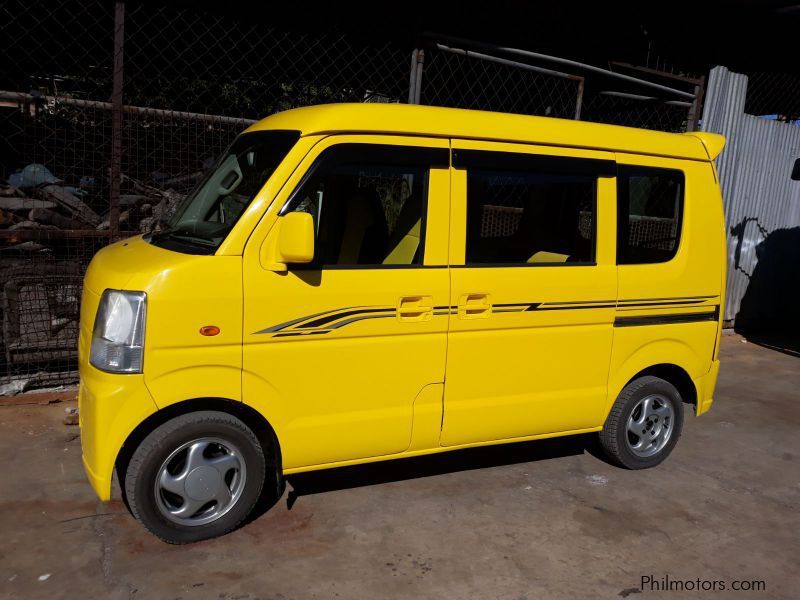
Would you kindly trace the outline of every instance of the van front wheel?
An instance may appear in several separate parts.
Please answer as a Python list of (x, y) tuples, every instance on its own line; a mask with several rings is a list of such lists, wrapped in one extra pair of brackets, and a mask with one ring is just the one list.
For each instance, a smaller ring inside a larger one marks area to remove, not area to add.
[(676, 444), (681, 433), (683, 421), (683, 408), (681, 396), (675, 387), (665, 380), (652, 376), (644, 376), (633, 381), (626, 386), (619, 395), (608, 416), (599, 437), (602, 447), (609, 458), (621, 466), (631, 469), (643, 469), (658, 465), (670, 454)]
[(258, 501), (265, 483), (267, 464), (262, 447), (257, 437), (240, 419), (225, 413), (213, 411), (199, 411), (179, 416), (159, 426), (146, 437), (134, 452), (127, 469), (124, 482), (126, 497), (132, 514), (151, 532), (168, 543), (183, 544), (219, 536), (231, 531), (246, 519)]

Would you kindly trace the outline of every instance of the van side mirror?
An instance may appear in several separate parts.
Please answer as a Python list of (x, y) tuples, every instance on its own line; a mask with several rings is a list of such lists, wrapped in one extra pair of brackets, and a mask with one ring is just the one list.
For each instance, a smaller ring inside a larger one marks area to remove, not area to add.
[(791, 179), (795, 181), (800, 181), (800, 158), (799, 158), (795, 160), (793, 168), (791, 175)]
[(277, 225), (278, 229), (273, 252), (268, 268), (275, 270), (284, 271), (288, 264), (310, 263), (314, 257), (315, 232), (313, 216), (304, 212), (291, 212), (279, 218)]

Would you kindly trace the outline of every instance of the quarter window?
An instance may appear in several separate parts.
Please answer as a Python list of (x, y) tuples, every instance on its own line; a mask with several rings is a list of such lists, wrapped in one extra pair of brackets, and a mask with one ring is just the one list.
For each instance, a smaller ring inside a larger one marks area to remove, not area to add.
[(597, 176), (538, 170), (490, 170), (470, 169), (468, 173), (466, 263), (471, 264), (489, 263), (498, 264), (585, 264), (594, 262), (596, 193)]
[(618, 264), (637, 264), (666, 262), (675, 256), (680, 239), (684, 191), (684, 177), (681, 171), (644, 167), (620, 166), (618, 173), (618, 237), (617, 256)]
[(328, 149), (289, 201), (289, 210), (308, 212), (314, 219), (316, 234), (314, 261), (302, 268), (364, 266), (408, 266), (422, 264), (424, 248), (428, 174), (432, 154), (447, 163), (447, 149), (441, 157), (436, 150), (397, 147), (345, 144)]

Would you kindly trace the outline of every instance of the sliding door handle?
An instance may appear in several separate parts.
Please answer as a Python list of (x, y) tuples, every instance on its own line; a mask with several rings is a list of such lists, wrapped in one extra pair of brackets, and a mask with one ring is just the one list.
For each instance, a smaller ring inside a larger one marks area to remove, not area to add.
[(492, 306), (489, 294), (479, 293), (462, 294), (459, 299), (458, 308), (458, 317), (464, 319), (469, 319), (488, 318), (492, 312)]

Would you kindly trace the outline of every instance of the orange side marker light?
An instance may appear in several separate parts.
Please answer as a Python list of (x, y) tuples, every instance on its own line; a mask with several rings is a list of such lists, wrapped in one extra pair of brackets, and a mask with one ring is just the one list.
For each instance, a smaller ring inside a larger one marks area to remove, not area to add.
[(216, 326), (210, 325), (201, 327), (199, 331), (201, 335), (206, 336), (217, 336), (220, 332), (220, 328)]

